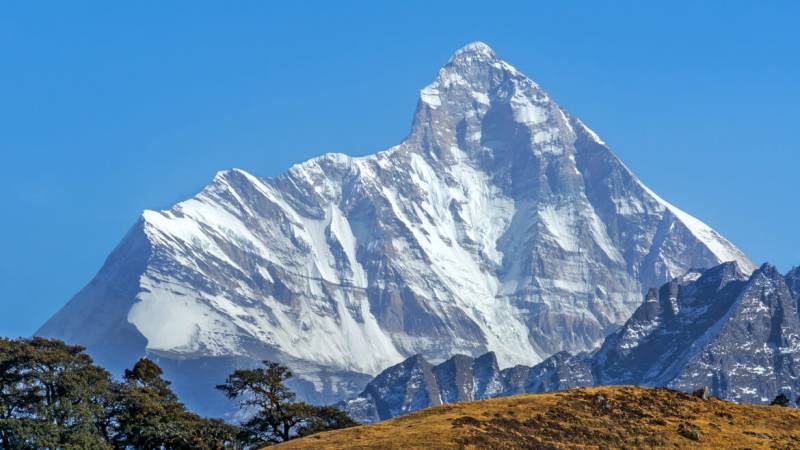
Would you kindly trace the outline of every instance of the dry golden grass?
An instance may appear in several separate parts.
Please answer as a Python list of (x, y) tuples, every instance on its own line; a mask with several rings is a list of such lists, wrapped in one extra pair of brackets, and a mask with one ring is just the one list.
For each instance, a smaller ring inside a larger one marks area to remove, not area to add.
[(625, 448), (800, 449), (800, 410), (773, 406), (741, 405), (715, 399), (704, 400), (671, 390), (625, 386), (577, 389), (543, 394), (530, 394), (472, 402), (459, 403), (430, 408), (401, 417), (375, 424), (322, 433), (278, 445), (278, 449), (484, 449), (621, 449)]

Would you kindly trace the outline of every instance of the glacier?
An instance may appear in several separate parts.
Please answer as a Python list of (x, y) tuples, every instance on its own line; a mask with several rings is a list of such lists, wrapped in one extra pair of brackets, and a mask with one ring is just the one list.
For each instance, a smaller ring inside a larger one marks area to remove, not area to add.
[(409, 134), (401, 144), (362, 158), (330, 153), (296, 165), (280, 176), (264, 179), (240, 169), (221, 171), (199, 194), (164, 211), (145, 211), (105, 262), (98, 274), (36, 333), (84, 345), (96, 359), (118, 371), (146, 353), (162, 364), (189, 406), (216, 411), (203, 396), (233, 368), (272, 358), (290, 366), (297, 376), (295, 387), (303, 398), (317, 402), (337, 401), (359, 392), (374, 375), (416, 353), (438, 363), (456, 354), (479, 355), (492, 350), (501, 367), (535, 364), (560, 351), (579, 352), (594, 348), (631, 316), (647, 290), (694, 269), (734, 260), (748, 274), (756, 268), (740, 250), (704, 223), (663, 200), (644, 185), (588, 126), (556, 104), (540, 86), (504, 61), (487, 45), (476, 41), (457, 51), (421, 92)]

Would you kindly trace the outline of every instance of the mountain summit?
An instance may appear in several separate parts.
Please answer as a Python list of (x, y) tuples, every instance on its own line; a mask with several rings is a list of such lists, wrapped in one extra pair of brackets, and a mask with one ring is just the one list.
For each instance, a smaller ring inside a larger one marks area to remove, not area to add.
[(145, 211), (106, 262), (96, 277), (37, 332), (84, 345), (103, 363), (120, 368), (146, 353), (159, 359), (191, 406), (194, 386), (213, 386), (231, 367), (266, 358), (279, 360), (295, 369), (302, 397), (329, 402), (359, 392), (373, 374), (416, 353), (438, 362), (458, 353), (476, 355), (493, 350), (500, 366), (535, 363), (556, 352), (589, 350), (628, 318), (642, 300), (643, 293), (695, 267), (709, 267), (732, 260), (748, 273), (755, 268), (742, 252), (708, 226), (661, 199), (641, 183), (589, 128), (563, 110), (536, 84), (500, 58), (484, 43), (472, 43), (457, 51), (429, 85), (422, 89), (410, 134), (402, 144), (363, 158), (331, 153), (297, 165), (281, 176), (263, 179), (238, 169), (221, 172), (197, 195), (165, 211)]

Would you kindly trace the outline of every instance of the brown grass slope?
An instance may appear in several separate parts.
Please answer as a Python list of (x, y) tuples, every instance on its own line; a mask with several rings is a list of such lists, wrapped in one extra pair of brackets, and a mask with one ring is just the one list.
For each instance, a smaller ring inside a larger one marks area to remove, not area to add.
[(623, 448), (800, 449), (800, 410), (775, 406), (742, 405), (715, 399), (704, 400), (671, 390), (628, 386), (577, 389), (543, 394), (531, 394), (433, 407), (380, 423), (318, 434), (279, 445), (278, 449), (398, 449), (402, 448), (453, 449), (489, 448), (494, 449), (619, 449)]

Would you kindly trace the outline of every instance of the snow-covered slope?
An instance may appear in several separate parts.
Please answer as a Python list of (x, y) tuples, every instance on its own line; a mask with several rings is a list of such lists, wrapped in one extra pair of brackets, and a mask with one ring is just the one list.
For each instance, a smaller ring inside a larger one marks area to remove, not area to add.
[(93, 281), (38, 331), (42, 334), (85, 344), (102, 362), (125, 365), (146, 351), (160, 357), (180, 386), (182, 377), (208, 375), (212, 385), (228, 367), (271, 357), (291, 365), (306, 384), (303, 395), (316, 400), (338, 399), (360, 390), (371, 375), (417, 352), (437, 362), (458, 353), (475, 355), (494, 350), (500, 366), (537, 362), (560, 350), (578, 351), (592, 348), (634, 311), (645, 288), (658, 285), (694, 267), (708, 267), (734, 259), (745, 271), (754, 268), (742, 252), (706, 225), (659, 198), (642, 184), (587, 126), (560, 108), (539, 86), (504, 61), (482, 42), (459, 49), (421, 94), (409, 137), (396, 147), (360, 159), (331, 153), (297, 165), (276, 178), (260, 178), (238, 169), (220, 172), (200, 194), (165, 211), (145, 211)]

